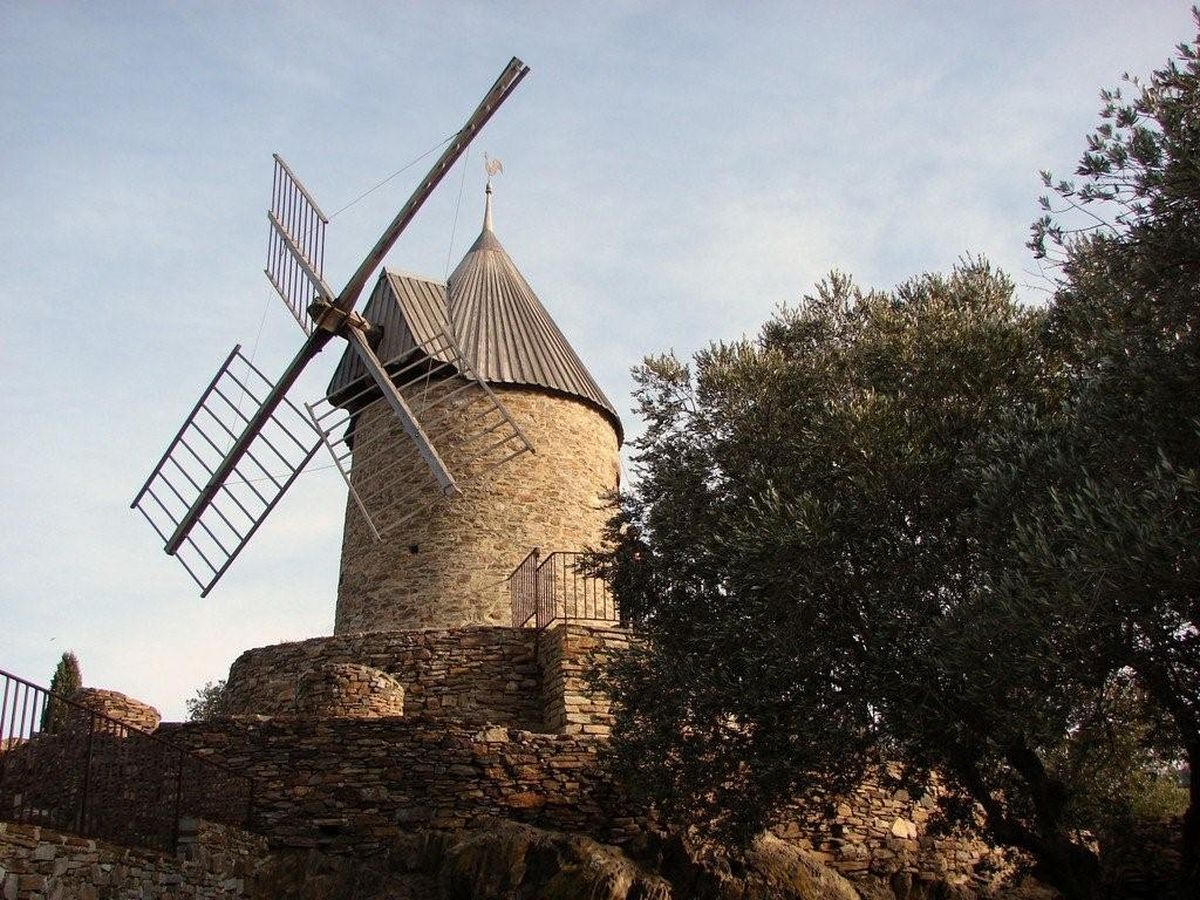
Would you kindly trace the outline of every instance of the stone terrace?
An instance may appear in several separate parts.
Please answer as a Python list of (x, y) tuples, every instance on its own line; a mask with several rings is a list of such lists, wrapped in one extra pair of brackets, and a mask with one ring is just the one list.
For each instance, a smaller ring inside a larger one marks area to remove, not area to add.
[(618, 841), (632, 832), (633, 821), (619, 813), (623, 806), (596, 762), (603, 737), (540, 734), (493, 726), (485, 728), (423, 716), (364, 720), (281, 717), (260, 721), (235, 720), (162, 726), (160, 734), (251, 776), (256, 781), (255, 827), (277, 844), (369, 856), (380, 851), (398, 831), (458, 831), (501, 818)]
[(404, 689), (404, 715), (442, 716), (459, 721), (502, 725), (532, 731), (543, 731), (542, 678), (537, 659), (537, 634), (534, 630), (499, 627), (469, 627), (431, 631), (374, 632), (319, 638), (248, 650), (232, 665), (223, 702), (229, 715), (288, 715), (296, 712), (297, 686), (303, 675), (331, 664), (351, 664), (373, 668), (392, 676)]

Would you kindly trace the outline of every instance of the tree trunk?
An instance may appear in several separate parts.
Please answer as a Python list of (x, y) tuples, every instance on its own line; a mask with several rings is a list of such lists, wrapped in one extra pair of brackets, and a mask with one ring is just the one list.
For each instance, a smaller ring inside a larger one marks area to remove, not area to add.
[(1035, 870), (1040, 878), (1059, 890), (1067, 900), (1091, 900), (1099, 895), (1100, 867), (1098, 857), (1088, 848), (1074, 841), (1063, 830), (1061, 822), (1066, 793), (1065, 786), (1047, 772), (1039, 756), (1021, 736), (1008, 743), (1005, 754), (1008, 761), (1025, 782), (1034, 805), (1036, 828), (1030, 849), (1035, 855)]

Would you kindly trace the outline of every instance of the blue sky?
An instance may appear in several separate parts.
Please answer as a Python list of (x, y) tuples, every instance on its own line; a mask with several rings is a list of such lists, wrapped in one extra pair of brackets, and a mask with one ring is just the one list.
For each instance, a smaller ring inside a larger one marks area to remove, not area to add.
[[(6, 326), (0, 339), (0, 563), (0, 667), (45, 682), (64, 648), (79, 653), (86, 683), (129, 692), (181, 717), (184, 699), (247, 648), (331, 632), (345, 489), (329, 467), (306, 473), (212, 595), (204, 600), (128, 503), (225, 353), (240, 341), (268, 373), (278, 372), (298, 346), (300, 333), (262, 275), (272, 152), (280, 152), (330, 213), (453, 133), (513, 54), (534, 69), (390, 254), (389, 265), (442, 278), (479, 231), (485, 150), (505, 163), (494, 199), (497, 235), (624, 416), (631, 434), (629, 369), (645, 355), (753, 333), (778, 303), (795, 300), (833, 267), (880, 288), (980, 252), (1011, 273), (1031, 303), (1043, 296), (1035, 263), (1023, 246), (1040, 191), (1038, 169), (1069, 173), (1096, 118), (1099, 89), (1157, 66), (1193, 31), (1187, 2), (874, 3), (126, 3), (0, 2), (0, 289)], [(416, 166), (332, 220), (325, 275), (339, 287), (424, 171)], [(316, 399), (337, 358), (327, 349), (297, 389), (299, 399)]]

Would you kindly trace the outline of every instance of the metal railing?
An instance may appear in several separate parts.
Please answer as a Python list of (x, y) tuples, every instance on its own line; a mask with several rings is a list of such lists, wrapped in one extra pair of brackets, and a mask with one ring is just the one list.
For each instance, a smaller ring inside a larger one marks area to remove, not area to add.
[(589, 573), (584, 564), (585, 554), (579, 552), (557, 551), (543, 556), (536, 547), (514, 570), (508, 578), (514, 627), (526, 627), (532, 624), (541, 630), (556, 622), (588, 622), (614, 624), (620, 622), (615, 602), (606, 580)]
[(248, 828), (253, 810), (252, 780), (176, 745), (80, 705), (0, 669), (0, 820), (40, 825), (123, 844), (173, 851), (177, 843), (180, 816), (189, 816)]
[(540, 560), (539, 550), (535, 547), (513, 571), (508, 578), (509, 591), (511, 600), (513, 628), (525, 627), (537, 615), (537, 571)]

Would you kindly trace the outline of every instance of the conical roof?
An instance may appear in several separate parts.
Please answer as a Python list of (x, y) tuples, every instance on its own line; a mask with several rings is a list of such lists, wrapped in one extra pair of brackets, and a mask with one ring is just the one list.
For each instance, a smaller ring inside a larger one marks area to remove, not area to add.
[(582, 398), (609, 414), (620, 433), (618, 414), (498, 240), (492, 228), (491, 193), (489, 185), (483, 230), (448, 280), (448, 315), (459, 345), (482, 378), (490, 383), (536, 386)]
[[(384, 339), (377, 351), (384, 361), (398, 356), (414, 345), (412, 337), (424, 332), (430, 323), (448, 322), (451, 334), (481, 379), (491, 384), (533, 386), (580, 399), (607, 415), (621, 440), (624, 431), (616, 411), (497, 239), (492, 226), (491, 189), (488, 185), (483, 230), (445, 283), (385, 270), (364, 314), (369, 321), (384, 324)], [(333, 398), (366, 373), (348, 348), (328, 389)]]

